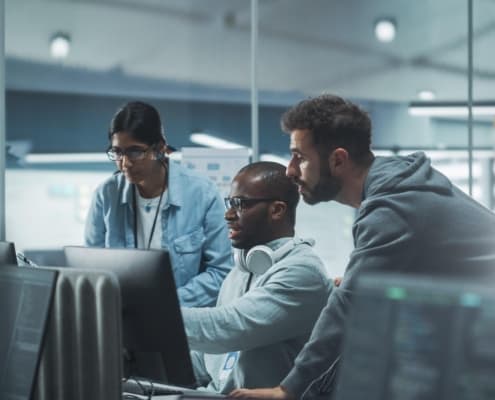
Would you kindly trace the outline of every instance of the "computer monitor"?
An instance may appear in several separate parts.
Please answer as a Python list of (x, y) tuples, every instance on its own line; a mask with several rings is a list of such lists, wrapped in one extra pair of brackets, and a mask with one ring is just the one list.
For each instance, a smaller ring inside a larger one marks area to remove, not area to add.
[(495, 349), (493, 342), (495, 331), (495, 277), (488, 277), (483, 281), (476, 279), (448, 279), (402, 275), (373, 274), (360, 277), (356, 287), (346, 332), (336, 395), (336, 400), (382, 400), (405, 399), (440, 400), (464, 400), (473, 399), (486, 400), (495, 398)]
[(8, 242), (0, 242), (0, 264), (3, 264), (16, 265), (17, 263), (15, 248), (14, 243)]
[(68, 267), (99, 269), (113, 272), (117, 277), (121, 288), (124, 358), (124, 373), (126, 377), (143, 377), (153, 380), (189, 387), (195, 386), (195, 380), (174, 280), (168, 252), (156, 250), (117, 249), (68, 246), (64, 248)]
[(31, 268), (22, 268), (15, 266), (0, 265), (0, 388), (0, 399), (18, 399), (30, 400), (34, 389), (34, 382), (37, 372), (50, 309), (57, 275), (56, 271), (39, 270)]

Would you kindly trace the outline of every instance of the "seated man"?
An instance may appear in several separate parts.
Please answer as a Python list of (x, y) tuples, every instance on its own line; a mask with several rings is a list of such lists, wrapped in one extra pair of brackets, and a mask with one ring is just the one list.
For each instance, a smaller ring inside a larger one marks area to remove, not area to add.
[(264, 387), (276, 385), (292, 368), (294, 359), (308, 339), (313, 326), (329, 296), (331, 285), (321, 261), (311, 248), (312, 242), (294, 238), (295, 212), (299, 197), (297, 189), (293, 182), (285, 176), (285, 168), (280, 164), (269, 162), (258, 162), (247, 166), (240, 170), (231, 185), (230, 197), (226, 199), (227, 210), (225, 215), (229, 228), (229, 235), (235, 251), (235, 266), (224, 281), (215, 308), (182, 308), (183, 318), (198, 382), (209, 389), (221, 393), (227, 393), (238, 387)]

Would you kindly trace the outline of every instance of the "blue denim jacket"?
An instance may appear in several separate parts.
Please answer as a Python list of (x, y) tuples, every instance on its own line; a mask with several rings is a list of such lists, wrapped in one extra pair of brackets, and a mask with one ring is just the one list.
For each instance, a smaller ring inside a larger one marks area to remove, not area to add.
[[(233, 265), (227, 228), (224, 218), (224, 205), (213, 182), (171, 161), (169, 165), (168, 194), (162, 207), (162, 247), (169, 251), (180, 302), (182, 306), (211, 306), (215, 304), (221, 284)], [(86, 223), (85, 232), (85, 246), (101, 247), (134, 248), (133, 185), (129, 184), (121, 173), (109, 178), (96, 189)]]

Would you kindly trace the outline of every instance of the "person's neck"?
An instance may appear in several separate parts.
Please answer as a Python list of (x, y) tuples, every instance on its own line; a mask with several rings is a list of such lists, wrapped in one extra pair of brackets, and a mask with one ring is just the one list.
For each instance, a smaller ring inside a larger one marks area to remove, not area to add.
[(370, 169), (371, 165), (366, 167), (361, 167), (356, 165), (351, 171), (350, 169), (349, 176), (342, 180), (344, 183), (341, 190), (335, 199), (339, 203), (350, 206), (354, 208), (359, 208), (361, 204), (364, 189), (364, 185)]
[(292, 227), (288, 227), (279, 230), (276, 232), (274, 232), (270, 239), (266, 241), (266, 243), (271, 242), (278, 239), (289, 237), (293, 237), (295, 234), (294, 228)]
[(144, 198), (153, 198), (161, 195), (162, 192), (167, 188), (166, 175), (166, 170), (163, 166), (159, 169), (146, 180), (137, 184), (136, 185), (140, 195)]

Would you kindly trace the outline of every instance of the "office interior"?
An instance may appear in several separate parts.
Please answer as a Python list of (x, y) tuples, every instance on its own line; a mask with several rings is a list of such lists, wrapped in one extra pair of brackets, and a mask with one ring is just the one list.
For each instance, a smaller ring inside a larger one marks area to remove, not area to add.
[[(5, 155), (0, 165), (0, 240), (13, 241), (18, 249), (40, 264), (57, 265), (64, 245), (82, 245), (85, 218), (94, 188), (116, 169), (106, 158), (108, 124), (117, 107), (135, 98), (153, 104), (162, 115), (167, 141), (179, 150), (174, 156), (180, 159), (182, 147), (224, 148), (249, 147), (253, 160), (276, 160), (285, 164), (289, 158), (289, 139), (280, 129), (280, 115), (297, 101), (326, 92), (352, 99), (370, 113), (373, 125), (373, 149), (377, 155), (404, 154), (421, 150), (431, 157), (433, 165), (483, 205), (494, 211), (495, 81), (495, 0), (343, 0), (2, 0), (4, 50), (0, 64), (4, 96), (0, 106), (4, 124), (0, 128), (0, 145)], [(298, 207), (297, 233), (317, 239), (315, 249), (323, 259), (330, 276), (341, 276), (353, 247), (351, 229), (355, 211), (332, 202), (310, 207), (302, 202)]]
[[(72, 1), (54, 0), (8, 0), (4, 2), (5, 134), (6, 153), (4, 219), (5, 237), (38, 260), (56, 262), (57, 250), (67, 244), (82, 244), (84, 220), (93, 189), (115, 169), (105, 156), (109, 120), (119, 105), (133, 99), (143, 99), (155, 105), (163, 116), (167, 139), (174, 147), (205, 146), (192, 141), (193, 134), (205, 134), (235, 145), (252, 147), (255, 133), (258, 158), (288, 160), (288, 137), (280, 131), (279, 118), (283, 111), (302, 98), (328, 91), (354, 100), (370, 113), (373, 123), (373, 147), (378, 154), (406, 153), (418, 150), (426, 151), (440, 170), (479, 201), (493, 210), (493, 114), (489, 106), (495, 92), (492, 56), (494, 2), (489, 0), (475, 0), (472, 12), (472, 43), (468, 39), (468, 2), (464, 0), (433, 0), (416, 3), (392, 0), (370, 1), (284, 0), (256, 1), (256, 21), (252, 21), (253, 5), (247, 0), (141, 0)], [(301, 203), (298, 221), (299, 233), (313, 236), (332, 276), (342, 274), (352, 246), (351, 228), (354, 211), (334, 203), (310, 207)], [(482, 103), (469, 124), (465, 108), (471, 83), (473, 103)], [(432, 104), (426, 115), (413, 115), (411, 103)], [(453, 102), (461, 104), (452, 114), (448, 109), (442, 114), (442, 105)], [(62, 39), (61, 54), (54, 53), (59, 38), (68, 39), (66, 51)], [(318, 217), (327, 212), (335, 223), (330, 225)], [(378, 39), (379, 21), (385, 22), (383, 39)], [(469, 178), (470, 144), (473, 151)], [(472, 61), (472, 80), (467, 72)]]

